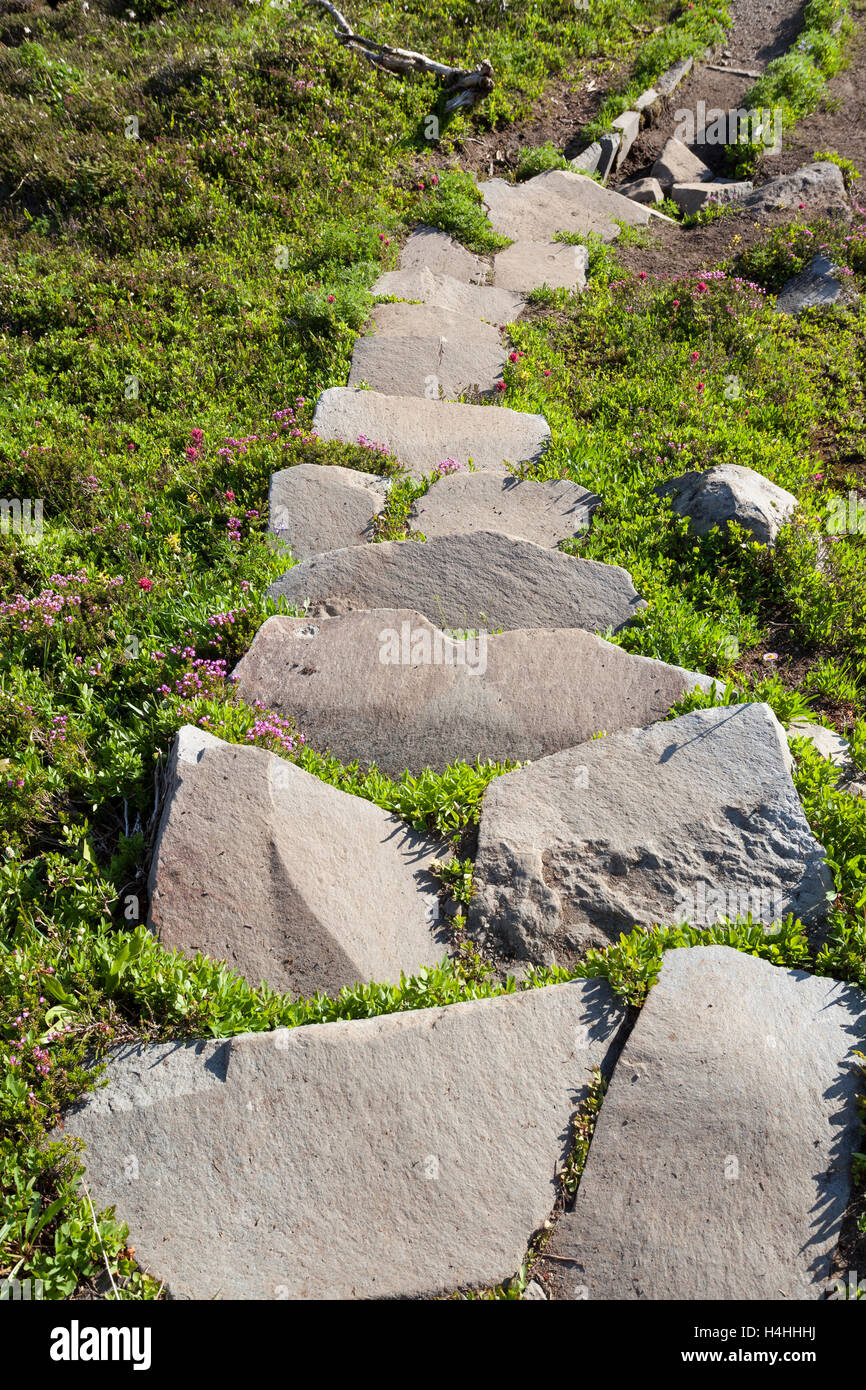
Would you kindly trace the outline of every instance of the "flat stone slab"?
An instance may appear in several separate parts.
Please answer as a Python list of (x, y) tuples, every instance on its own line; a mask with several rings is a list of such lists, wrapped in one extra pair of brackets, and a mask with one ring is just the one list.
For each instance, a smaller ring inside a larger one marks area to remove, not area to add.
[(354, 444), (361, 435), (384, 446), (401, 460), (415, 479), (430, 473), (443, 460), (451, 458), (464, 465), (472, 460), (479, 469), (506, 472), (508, 466), (540, 460), (550, 439), (550, 428), (542, 416), (493, 406), (458, 404), (422, 398), (410, 398), (339, 386), (324, 391), (317, 400), (312, 429), (323, 439), (338, 439)]
[(109, 1083), (65, 1118), (65, 1134), (86, 1140), (87, 1185), (97, 1210), (114, 1204), (129, 1225), (138, 1260), (164, 1282), (174, 1298), (204, 1300), (339, 1300), (433, 1296), (467, 1285), (490, 1287), (516, 1274), (531, 1236), (548, 1217), (556, 1198), (555, 1165), (564, 1161), (572, 1114), (585, 1100), (592, 1067), (610, 1064), (624, 1015), (606, 983), (593, 979), (437, 1008), (211, 1041), (122, 1048), (108, 1062)]
[(359, 609), (406, 607), (418, 611), (437, 624), (453, 629), (497, 631), (526, 627), (578, 627), (590, 630), (620, 629), (644, 606), (627, 571), (619, 567), (580, 559), (499, 533), (489, 532), (443, 536), (426, 541), (387, 542), (340, 550), (304, 561), (271, 585), (267, 593), (300, 607), (309, 604), (309, 616), (337, 616)]
[(502, 341), (498, 326), (487, 322), (473, 315), (424, 304), (396, 303), (384, 303), (374, 306), (372, 311), (373, 333), (378, 337), (458, 339), (491, 348), (500, 346)]
[(281, 545), (289, 547), (297, 560), (302, 561), (318, 553), (360, 544), (372, 539), (374, 518), (383, 509), (387, 497), (388, 479), (338, 466), (300, 464), (271, 474), (269, 494), (269, 531)]
[(852, 795), (866, 797), (866, 776), (855, 763), (851, 755), (849, 741), (833, 730), (805, 719), (794, 719), (788, 727), (788, 739), (803, 738), (810, 742), (819, 754), (839, 767), (842, 774), (837, 785), (842, 790)]
[(547, 547), (554, 547), (564, 540), (578, 535), (588, 529), (592, 514), (601, 501), (600, 497), (568, 480), (536, 482), (498, 473), (476, 471), (454, 473), (443, 477), (415, 502), (411, 514), (411, 525), (429, 538), (480, 531), (497, 531)]
[(648, 205), (661, 203), (664, 199), (664, 193), (657, 179), (651, 177), (634, 179), (620, 185), (618, 190), (622, 195), (636, 202)]
[(590, 178), (572, 171), (552, 170), (519, 184), (512, 184), (498, 178), (478, 185), (494, 230), (515, 240), (543, 241), (551, 239), (558, 230), (586, 235), (594, 231), (606, 241), (614, 241), (620, 231), (615, 219), (634, 226), (646, 225), (651, 217), (645, 208), (600, 185)]
[(429, 871), (444, 849), (364, 799), (339, 791), (284, 759), (259, 747), (231, 745), (193, 726), (183, 726), (175, 741), (169, 766), (167, 788), (149, 882), (151, 925), (166, 948), (223, 960), (257, 987), (263, 979), (275, 990), (308, 996), (320, 990), (331, 995), (358, 981), (389, 980), (439, 962), (446, 953), (438, 917), (438, 882)]
[(522, 240), (514, 242), (494, 257), (494, 285), (526, 294), (544, 285), (552, 289), (563, 288), (574, 291), (585, 288), (588, 263), (588, 249), (583, 246), (574, 246), (551, 241), (540, 242)]
[(659, 99), (660, 93), (654, 88), (650, 88), (641, 93), (633, 103), (634, 109), (640, 113), (653, 105)]
[(700, 181), (688, 183), (675, 184), (670, 190), (669, 196), (685, 215), (692, 216), (704, 208), (713, 205), (726, 205), (741, 202), (753, 188), (753, 183), (746, 181)]
[(655, 178), (665, 192), (669, 191), (675, 184), (692, 183), (714, 179), (712, 171), (688, 146), (676, 137), (670, 136), (666, 142), (651, 171), (651, 177)]
[(606, 945), (635, 926), (689, 921), (694, 926), (712, 926), (718, 918), (751, 915), (767, 924), (794, 912), (807, 926), (822, 922), (834, 884), (823, 851), (810, 830), (790, 776), (791, 760), (783, 730), (767, 705), (754, 704), (708, 709), (643, 729), (612, 733), (498, 778), (490, 784), (483, 799), (469, 928), (507, 953), (536, 962), (569, 962), (589, 947)]
[(830, 161), (818, 161), (789, 174), (778, 176), (757, 188), (743, 200), (743, 206), (752, 211), (764, 212), (815, 200), (828, 203), (845, 215), (851, 210), (841, 169)]
[(607, 134), (600, 139), (593, 142), (568, 162), (572, 170), (587, 174), (598, 172), (604, 177), (602, 170), (609, 171), (619, 145), (620, 135)]
[(866, 1040), (866, 995), (852, 986), (790, 970), (722, 946), (670, 950), (622, 1053), (601, 1109), (573, 1211), (560, 1217), (550, 1242), (552, 1285), (557, 1297), (604, 1300), (817, 1300), (825, 1292), (850, 1190), (851, 1159), (858, 1147), (857, 1074), (849, 1054)]
[(693, 57), (689, 56), (676, 62), (657, 79), (656, 86), (661, 95), (669, 95), (681, 84), (691, 71), (694, 63)]
[(436, 274), (427, 268), (386, 272), (376, 281), (371, 290), (372, 295), (395, 297), (403, 300), (416, 301), (438, 308), (472, 316), (496, 325), (504, 325), (516, 319), (525, 305), (522, 296), (507, 289), (468, 284), (448, 275)]
[[(598, 143), (600, 152), (594, 167), (605, 185), (611, 173), (618, 162), (618, 158), (623, 144), (623, 134), (618, 130), (613, 130), (602, 135)], [(580, 166), (574, 162), (572, 166), (575, 171), (580, 171)]]
[(445, 337), (367, 336), (356, 339), (348, 382), (349, 388), (365, 384), (379, 393), (393, 396), (455, 401), (464, 394), (491, 395), (502, 380), (507, 351), (501, 342), (491, 345), (476, 341)]
[(400, 270), (428, 269), (435, 274), (444, 274), (469, 283), (480, 284), (485, 282), (489, 267), (486, 261), (470, 252), (458, 242), (443, 231), (428, 226), (419, 226), (410, 234), (400, 254), (399, 265)]
[(627, 110), (612, 122), (613, 127), (622, 135), (616, 158), (616, 164), (617, 168), (623, 163), (640, 129), (640, 113), (635, 110)]
[(629, 653), (582, 630), (523, 630), (461, 638), (444, 633), (416, 611), (379, 609), (308, 623), (280, 615), (265, 621), (234, 673), (241, 698), (294, 718), (313, 747), (330, 750), (344, 762), (374, 763), (390, 777), (481, 759), (533, 760), (585, 741), (603, 729), (624, 729), (665, 717), (672, 704), (695, 686), (710, 690), (713, 679)]
[(802, 272), (787, 281), (776, 298), (774, 311), (795, 316), (809, 309), (830, 307), (846, 299), (846, 289), (837, 277), (837, 270), (830, 259), (821, 254), (816, 254)]
[(703, 471), (690, 471), (658, 486), (655, 490), (661, 497), (671, 497), (674, 512), (690, 519), (689, 530), (696, 535), (705, 535), (715, 526), (723, 526), (733, 521), (749, 530), (762, 545), (773, 545), (782, 526), (791, 519), (799, 503), (793, 494), (771, 482), (756, 471), (739, 465), (725, 464)]

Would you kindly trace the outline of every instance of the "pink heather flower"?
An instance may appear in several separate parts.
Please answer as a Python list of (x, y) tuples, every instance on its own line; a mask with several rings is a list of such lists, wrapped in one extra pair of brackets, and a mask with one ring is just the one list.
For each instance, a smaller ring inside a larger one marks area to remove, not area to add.
[(446, 475), (465, 470), (466, 465), (450, 457), (441, 461), (433, 471), (432, 476), (436, 480)]
[(138, 587), (148, 593), (153, 587), (153, 582), (150, 578), (144, 577), (138, 581)]

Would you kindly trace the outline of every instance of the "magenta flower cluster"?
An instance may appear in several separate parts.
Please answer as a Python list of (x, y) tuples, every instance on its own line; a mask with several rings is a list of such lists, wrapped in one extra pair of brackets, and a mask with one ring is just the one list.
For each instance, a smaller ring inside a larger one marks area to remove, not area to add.
[(466, 470), (467, 465), (452, 458), (446, 458), (439, 463), (432, 472), (431, 477), (434, 480), (438, 480), (450, 474)]
[(190, 437), (191, 441), (185, 451), (186, 457), (189, 462), (195, 462), (201, 457), (203, 450), (203, 431), (199, 428), (192, 429)]
[[(77, 573), (49, 576), (53, 587), (43, 590), (35, 598), (29, 599), (19, 593), (9, 602), (0, 603), (0, 620), (21, 618), (12, 624), (18, 632), (29, 633), (35, 629), (42, 631), (51, 629), (59, 622), (71, 624), (82, 604), (82, 593), (62, 592), (74, 584), (83, 587), (90, 583), (85, 569)], [(109, 586), (114, 587), (122, 585), (124, 581), (122, 576), (116, 576), (108, 581)]]
[(164, 682), (159, 688), (159, 693), (167, 695), (174, 693), (186, 699), (193, 699), (213, 693), (215, 685), (225, 681), (227, 674), (227, 662), (222, 659), (194, 658), (189, 667), (174, 684), (174, 689)]
[[(49, 1075), (52, 1067), (52, 1059), (46, 1048), (28, 1036), (20, 1036), (9, 1044), (10, 1052), (6, 1060), (10, 1067), (22, 1070), (31, 1068), (38, 1075), (44, 1078)], [(25, 1009), (14, 1021), (14, 1026), (20, 1035), (32, 1028), (36, 1020), (31, 1018), (31, 1010)], [(64, 1034), (72, 1031), (72, 1025), (68, 1024), (50, 1030), (46, 1035), (44, 1040), (47, 1045), (61, 1038)], [(36, 1096), (32, 1088), (28, 1093), (28, 1101), (32, 1104), (36, 1104)], [(42, 1005), (46, 1004), (46, 999), (41, 995), (38, 1002)], [(54, 973), (53, 968), (49, 968), (47, 973)]]
[(246, 737), (248, 741), (263, 739), (272, 744), (276, 743), (286, 752), (294, 751), (305, 742), (304, 735), (296, 732), (288, 721), (268, 710), (261, 701), (255, 701), (255, 708), (260, 712), (252, 727), (247, 733)]
[(49, 747), (59, 742), (62, 743), (66, 741), (68, 731), (67, 727), (68, 723), (68, 715), (56, 715), (52, 721), (52, 727), (47, 736)]
[(357, 436), (356, 443), (365, 448), (385, 454), (387, 453), (387, 446), (374, 440), (369, 439), (364, 434)]

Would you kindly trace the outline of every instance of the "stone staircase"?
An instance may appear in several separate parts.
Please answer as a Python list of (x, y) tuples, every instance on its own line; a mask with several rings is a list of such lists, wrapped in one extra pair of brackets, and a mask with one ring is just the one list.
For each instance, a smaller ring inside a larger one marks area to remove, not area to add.
[[(556, 1223), (545, 1264), (548, 1293), (571, 1298), (816, 1298), (825, 1290), (848, 1196), (858, 1126), (852, 1050), (866, 1040), (866, 1001), (858, 991), (719, 947), (672, 950), (629, 1037), (625, 1010), (604, 981), (584, 980), (413, 1012), (212, 1041), (125, 1048), (110, 1060), (108, 1085), (66, 1118), (66, 1133), (86, 1139), (89, 1188), (96, 1206), (116, 1205), (142, 1261), (178, 1297), (203, 1299), (427, 1297), (508, 1280), (554, 1208), (573, 1115), (587, 1096), (594, 1067), (613, 1075), (574, 1208)], [(480, 186), (492, 223), (514, 243), (487, 261), (432, 229), (417, 230), (375, 292), (401, 300), (375, 308), (372, 335), (358, 338), (348, 387), (323, 392), (313, 422), (322, 439), (375, 439), (420, 478), (446, 459), (467, 467), (434, 481), (413, 515), (425, 543), (370, 543), (387, 480), (309, 463), (273, 475), (270, 528), (298, 561), (271, 589), (307, 614), (268, 619), (235, 672), (242, 696), (293, 716), (313, 744), (395, 775), (482, 756), (531, 764), (492, 781), (483, 802), (469, 931), (500, 969), (574, 962), (590, 945), (606, 945), (634, 924), (709, 918), (749, 911), (766, 924), (795, 911), (820, 940), (833, 878), (796, 797), (785, 733), (766, 705), (724, 706), (661, 723), (672, 703), (710, 678), (628, 653), (596, 634), (621, 630), (644, 604), (626, 570), (566, 555), (556, 545), (586, 529), (601, 500), (567, 480), (524, 482), (511, 471), (541, 459), (551, 434), (543, 417), (455, 398), (495, 391), (506, 355), (500, 332), (539, 284), (583, 286), (587, 253), (552, 240), (560, 229), (616, 237), (617, 221), (646, 225), (650, 211), (576, 173), (550, 172), (517, 187), (495, 180)], [(366, 801), (334, 789), (279, 756), (186, 727), (176, 737), (151, 877), (151, 924), (167, 947), (224, 959), (253, 983), (306, 995), (417, 972), (455, 948), (433, 873), (447, 849)], [(782, 505), (752, 478), (715, 487), (716, 516), (748, 517), (771, 545)]]

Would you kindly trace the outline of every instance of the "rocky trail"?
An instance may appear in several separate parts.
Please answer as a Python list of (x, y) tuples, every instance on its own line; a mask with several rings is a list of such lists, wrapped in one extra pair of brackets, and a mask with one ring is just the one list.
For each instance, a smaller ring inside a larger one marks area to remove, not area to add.
[[(568, 480), (522, 480), (551, 440), (546, 420), (495, 403), (508, 350), (505, 332), (537, 286), (584, 288), (587, 250), (553, 240), (563, 230), (615, 240), (623, 222), (669, 240), (685, 234), (623, 191), (640, 175), (692, 209), (725, 191), (701, 157), (634, 113), (612, 144), (619, 191), (568, 169), (517, 183), (482, 178), (478, 186), (493, 225), (512, 245), (484, 259), (431, 227), (411, 234), (396, 270), (380, 277), (371, 331), (358, 339), (347, 385), (323, 392), (313, 422), (321, 439), (377, 441), (420, 478), (449, 463), (415, 505), (410, 525), (427, 540), (372, 542), (390, 480), (309, 463), (271, 477), (272, 538), (297, 560), (271, 591), (305, 615), (270, 617), (234, 673), (243, 698), (295, 717), (313, 745), (395, 776), (482, 757), (525, 764), (491, 782), (483, 802), (467, 933), (501, 975), (573, 963), (634, 926), (685, 918), (698, 926), (747, 911), (766, 927), (794, 912), (820, 943), (834, 879), (795, 792), (787, 734), (767, 705), (753, 703), (666, 717), (687, 691), (714, 687), (708, 676), (630, 654), (606, 639), (627, 625), (644, 602), (627, 570), (566, 555), (558, 546), (591, 526), (600, 499)], [(515, 1275), (535, 1234), (558, 1212), (527, 1297), (605, 1299), (815, 1299), (827, 1294), (849, 1195), (859, 1125), (853, 1049), (866, 1047), (866, 998), (856, 989), (714, 945), (671, 950), (637, 1020), (603, 980), (579, 980), (431, 1009), (206, 1042), (127, 1047), (109, 1061), (109, 1084), (65, 1119), (66, 1134), (83, 1137), (92, 1200), (128, 1220), (138, 1259), (178, 1298), (421, 1298), (494, 1285)], [(222, 959), (252, 982), (305, 995), (413, 973), (457, 951), (451, 901), (434, 873), (448, 847), (262, 749), (234, 746), (188, 725), (175, 739), (151, 875), (151, 925), (166, 946)], [(667, 492), (696, 532), (737, 520), (770, 547), (798, 500), (745, 467), (677, 478)], [(849, 204), (838, 167), (809, 162), (737, 195), (748, 210)], [(783, 3), (739, 8), (726, 63), (750, 68), (790, 45), (799, 7)], [(611, 1079), (575, 1202), (561, 1206), (559, 1181), (596, 1067)], [(658, 86), (717, 103), (749, 82), (702, 68), (669, 74)], [(832, 267), (814, 267), (809, 285), (793, 286), (779, 311), (838, 298)]]

